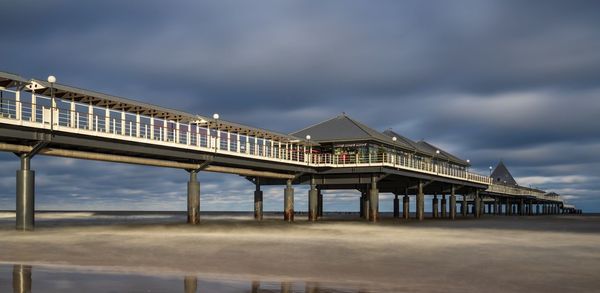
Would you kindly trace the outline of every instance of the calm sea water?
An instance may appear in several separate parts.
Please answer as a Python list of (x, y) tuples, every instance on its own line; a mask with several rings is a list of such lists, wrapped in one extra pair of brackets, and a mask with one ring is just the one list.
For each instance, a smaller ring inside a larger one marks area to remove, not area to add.
[(262, 281), (258, 280), (237, 280), (208, 278), (194, 275), (182, 276), (162, 276), (100, 271), (78, 267), (77, 268), (63, 267), (35, 266), (15, 264), (17, 265), (0, 265), (0, 292), (44, 292), (48, 293), (59, 292), (86, 292), (90, 293), (103, 292), (182, 292), (186, 293), (201, 292), (231, 293), (236, 292), (302, 292), (321, 293), (328, 292), (332, 293), (359, 292), (376, 292), (367, 288), (354, 288), (346, 285), (317, 283), (297, 281), (291, 282)]
[[(344, 284), (319, 283), (302, 280), (286, 281), (270, 280), (240, 280), (237, 276), (213, 278), (195, 275), (160, 275), (133, 273), (125, 273), (96, 268), (60, 266), (43, 266), (23, 264), (0, 264), (0, 292), (42, 292), (46, 293), (61, 292), (180, 292), (213, 292), (217, 293), (242, 292), (332, 292), (382, 292), (373, 288)], [(56, 227), (133, 224), (155, 224), (186, 223), (186, 212), (87, 211), (57, 211), (45, 212), (36, 212), (36, 227), (52, 228)], [(203, 221), (253, 221), (252, 212), (203, 212)], [(14, 229), (14, 211), (0, 211), (0, 229)], [(282, 217), (281, 213), (265, 213), (265, 217), (278, 218)], [(340, 213), (341, 217), (348, 216)]]

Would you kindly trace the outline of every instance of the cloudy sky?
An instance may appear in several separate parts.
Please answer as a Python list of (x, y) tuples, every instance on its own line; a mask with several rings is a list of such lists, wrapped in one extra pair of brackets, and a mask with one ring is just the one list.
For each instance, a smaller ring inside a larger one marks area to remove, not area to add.
[[(600, 2), (596, 1), (256, 1), (95, 1), (49, 1), (5, 0), (0, 11), (1, 42), (0, 47), (0, 70), (42, 79), (53, 73), (59, 82), (206, 115), (218, 112), (225, 119), (283, 132), (290, 132), (343, 113), (380, 130), (389, 128), (417, 140), (422, 138), (468, 159), (481, 174), (488, 174), (487, 168), (502, 158), (521, 184), (555, 191), (587, 211), (600, 211)], [(42, 157), (36, 157), (32, 164), (37, 173), (36, 206), (40, 209), (102, 209), (185, 210), (185, 171)], [(251, 210), (253, 185), (236, 175), (201, 174), (203, 210)], [(0, 153), (0, 209), (14, 209), (16, 156)], [(325, 209), (350, 210), (358, 208), (357, 193), (326, 193)], [(265, 210), (282, 210), (283, 187), (265, 188)], [(297, 210), (306, 209), (306, 192), (299, 186), (296, 194)], [(382, 196), (383, 211), (391, 210), (389, 195)]]

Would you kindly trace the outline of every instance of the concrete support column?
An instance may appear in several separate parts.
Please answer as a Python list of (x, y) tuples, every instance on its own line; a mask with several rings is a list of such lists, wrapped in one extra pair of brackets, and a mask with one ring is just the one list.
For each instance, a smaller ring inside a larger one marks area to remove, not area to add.
[(30, 167), (31, 157), (24, 154), (20, 156), (21, 168), (16, 172), (16, 229), (21, 231), (32, 230), (34, 229), (35, 196), (35, 173)]
[(533, 203), (529, 202), (527, 204), (527, 215), (531, 215), (533, 214), (532, 209), (532, 204)]
[(409, 206), (410, 200), (408, 194), (405, 194), (403, 197), (403, 218), (405, 219), (409, 219)]
[(476, 189), (474, 195), (475, 196), (474, 203), (474, 217), (476, 218), (480, 218), (481, 216), (481, 199), (479, 195), (479, 191), (480, 190)]
[(468, 206), (467, 199), (467, 195), (465, 194), (464, 193), (462, 199), (461, 210), (462, 216), (467, 216)]
[(525, 212), (524, 207), (525, 209), (524, 203), (524, 199), (520, 199), (519, 204), (519, 215), (522, 216), (526, 213)]
[(318, 189), (318, 205), (317, 210), (318, 216), (319, 218), (323, 216), (323, 194), (321, 189)]
[(500, 198), (496, 197), (494, 199), (494, 214), (496, 215), (500, 215), (500, 204), (499, 199)]
[(456, 201), (455, 188), (453, 184), (451, 188), (450, 203), (450, 219), (453, 220), (456, 218)]
[(365, 218), (364, 201), (365, 203), (365, 195), (364, 191), (360, 190), (361, 194), (360, 199), (359, 197), (359, 202), (360, 218)]
[(434, 219), (439, 217), (439, 210), (438, 199), (436, 194), (434, 194), (434, 198), (432, 200), (432, 216)]
[(379, 196), (379, 191), (377, 187), (377, 178), (374, 174), (373, 176), (372, 174), (371, 183), (369, 194), (369, 220), (372, 222), (377, 222), (379, 219), (379, 212), (378, 208)]
[(316, 188), (316, 182), (313, 176), (311, 179), (310, 185), (310, 189), (308, 193), (309, 197), (308, 202), (308, 220), (313, 222), (317, 221), (317, 217), (318, 215), (317, 211), (318, 207), (318, 192)]
[(362, 199), (363, 209), (363, 218), (366, 220), (370, 219), (369, 218), (369, 212), (370, 200), (368, 192), (368, 189), (364, 189), (366, 190), (361, 191), (363, 200)]
[(508, 197), (506, 200), (506, 215), (510, 216), (511, 214), (512, 216), (512, 204), (510, 199)]
[(193, 170), (189, 171), (190, 175), (188, 186), (188, 192), (187, 205), (188, 213), (187, 222), (190, 224), (198, 224), (200, 220), (200, 185), (197, 179), (197, 170)]
[(420, 221), (424, 220), (424, 196), (423, 189), (424, 185), (422, 181), (419, 181), (418, 186), (418, 188), (416, 198), (416, 219)]
[(536, 203), (535, 206), (535, 214), (538, 215), (540, 214), (540, 205)]
[(289, 222), (293, 222), (294, 220), (294, 190), (292, 186), (292, 180), (288, 179), (286, 183), (286, 187), (284, 190), (284, 220)]
[(393, 207), (394, 214), (394, 218), (400, 218), (400, 204), (398, 196), (398, 194), (394, 194)]
[(256, 189), (254, 193), (254, 219), (258, 221), (262, 221), (263, 219), (263, 193), (261, 189), (260, 188), (260, 178), (256, 177), (255, 181), (255, 185)]
[(442, 194), (442, 217), (444, 220), (447, 216), (448, 218), (447, 211), (448, 211), (447, 208), (448, 205), (446, 203), (446, 195), (444, 194)]

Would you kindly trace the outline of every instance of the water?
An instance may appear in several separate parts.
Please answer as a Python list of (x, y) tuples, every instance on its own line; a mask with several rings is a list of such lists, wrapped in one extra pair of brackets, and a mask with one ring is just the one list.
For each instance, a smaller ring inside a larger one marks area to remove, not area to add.
[(374, 292), (361, 288), (354, 288), (337, 284), (327, 284), (311, 282), (304, 282), (245, 280), (236, 280), (205, 277), (193, 275), (181, 276), (163, 275), (146, 275), (131, 273), (122, 273), (106, 271), (98, 271), (90, 268), (72, 267), (37, 266), (15, 264), (17, 265), (0, 265), (0, 292), (44, 292), (48, 293), (59, 292), (86, 292), (90, 293), (103, 292), (182, 292), (186, 293), (199, 292), (220, 292), (224, 293), (243, 292), (304, 292), (319, 293)]

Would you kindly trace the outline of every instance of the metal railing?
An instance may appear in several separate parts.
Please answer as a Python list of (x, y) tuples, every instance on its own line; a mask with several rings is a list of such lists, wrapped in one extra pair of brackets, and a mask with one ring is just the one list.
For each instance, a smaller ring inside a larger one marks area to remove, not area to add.
[[(3, 98), (0, 102), (0, 119), (8, 119), (27, 126), (49, 129), (51, 124), (53, 129), (62, 131), (124, 139), (129, 139), (201, 149), (205, 151), (271, 160), (317, 167), (359, 166), (382, 165), (486, 184), (492, 183), (490, 178), (460, 169), (433, 163), (410, 156), (388, 153), (374, 153), (359, 155), (313, 153), (309, 147), (298, 143), (286, 143), (208, 128), (196, 124), (156, 119), (145, 116), (127, 114), (99, 107), (86, 105), (58, 99), (59, 103), (52, 108), (49, 97), (34, 94), (36, 104), (17, 100), (14, 96), (17, 92), (8, 90), (0, 90), (13, 94), (13, 99)], [(86, 107), (87, 111), (77, 111), (82, 107)]]

